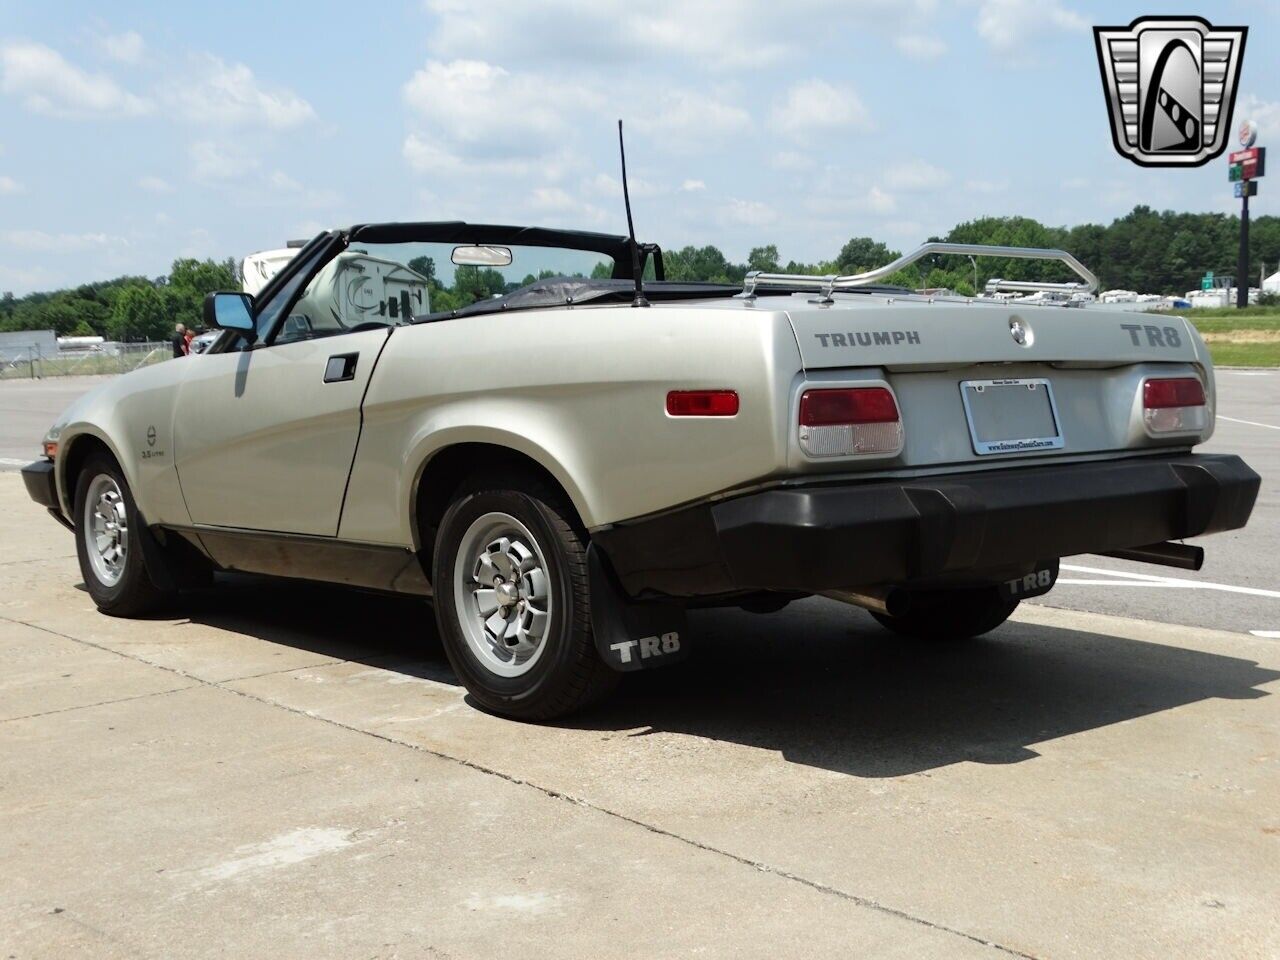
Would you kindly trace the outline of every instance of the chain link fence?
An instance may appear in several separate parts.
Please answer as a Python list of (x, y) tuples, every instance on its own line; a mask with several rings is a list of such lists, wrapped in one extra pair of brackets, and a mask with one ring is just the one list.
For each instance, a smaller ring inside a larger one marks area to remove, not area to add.
[(11, 347), (0, 353), (0, 380), (17, 379), (35, 379), (60, 376), (118, 374), (172, 358), (172, 346), (166, 342), (122, 343), (107, 342), (84, 350), (62, 350), (52, 353), (37, 343), (17, 350)]

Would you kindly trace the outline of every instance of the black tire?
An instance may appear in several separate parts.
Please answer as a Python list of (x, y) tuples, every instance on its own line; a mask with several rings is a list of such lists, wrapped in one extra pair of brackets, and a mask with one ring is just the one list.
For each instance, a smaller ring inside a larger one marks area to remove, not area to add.
[[(536, 477), (518, 478), (504, 476), (499, 482), (476, 476), (461, 485), (442, 518), (436, 538), (432, 565), (436, 615), (443, 644), (452, 667), (478, 706), (496, 714), (523, 720), (547, 720), (575, 712), (603, 698), (616, 687), (620, 675), (606, 665), (597, 652), (592, 632), (586, 556), (587, 536), (562, 494)], [(482, 517), (502, 513), (517, 520), (532, 534), (544, 560), (551, 614), (538, 658), (519, 676), (502, 676), (489, 667), (468, 641), (459, 606), (456, 567), (463, 538)]]
[(882, 625), (897, 634), (936, 642), (966, 640), (986, 633), (1003, 624), (1018, 606), (1019, 600), (1002, 598), (994, 587), (988, 588), (963, 588), (912, 592), (910, 606), (905, 614), (893, 616), (872, 612), (872, 616)]
[[(94, 453), (85, 462), (76, 479), (73, 512), (77, 553), (82, 576), (88, 592), (100, 611), (111, 616), (132, 617), (152, 611), (169, 598), (169, 594), (156, 587), (147, 571), (137, 531), (141, 531), (142, 523), (129, 487), (120, 468), (113, 458), (104, 453)], [(122, 560), (119, 564), (118, 579), (112, 582), (101, 575), (90, 556), (90, 535), (87, 521), (93, 506), (87, 501), (99, 477), (111, 479), (122, 503), (128, 534)]]

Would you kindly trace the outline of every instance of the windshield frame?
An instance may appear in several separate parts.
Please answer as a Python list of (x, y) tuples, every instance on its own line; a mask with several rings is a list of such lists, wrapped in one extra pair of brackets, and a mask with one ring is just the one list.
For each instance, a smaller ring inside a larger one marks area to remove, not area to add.
[[(254, 319), (257, 324), (266, 307), (289, 287), (289, 299), (278, 311), (270, 329), (258, 331), (255, 340), (246, 349), (269, 347), (273, 344), (285, 320), (312, 281), (326, 265), (357, 241), (371, 244), (422, 243), (501, 245), (556, 248), (598, 253), (612, 258), (614, 280), (634, 280), (630, 240), (627, 236), (581, 231), (449, 221), (365, 224), (319, 234), (304, 246), (290, 262), (268, 282), (255, 300)], [(642, 271), (651, 255), (657, 279), (662, 281), (664, 272), (661, 250), (657, 244), (638, 244)], [(244, 338), (231, 338), (218, 352)], [(321, 257), (309, 258), (319, 249), (324, 249)]]

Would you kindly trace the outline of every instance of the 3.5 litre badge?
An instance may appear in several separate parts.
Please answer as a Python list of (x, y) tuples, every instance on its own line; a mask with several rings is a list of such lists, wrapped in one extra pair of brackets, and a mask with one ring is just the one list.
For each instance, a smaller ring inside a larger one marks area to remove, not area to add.
[(1110, 116), (1113, 141), (1118, 152), (1141, 166), (1199, 166), (1220, 155), (1225, 149), (1248, 27), (1215, 27), (1199, 17), (1145, 17), (1134, 20), (1128, 27), (1094, 27), (1099, 63)]

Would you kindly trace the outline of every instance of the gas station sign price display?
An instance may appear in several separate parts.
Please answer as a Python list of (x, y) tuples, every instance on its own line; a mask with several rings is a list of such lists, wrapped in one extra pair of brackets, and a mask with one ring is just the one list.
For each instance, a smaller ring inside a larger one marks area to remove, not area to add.
[(1266, 149), (1262, 147), (1254, 147), (1229, 154), (1229, 181), (1233, 182), (1257, 179), (1265, 174), (1265, 163)]

